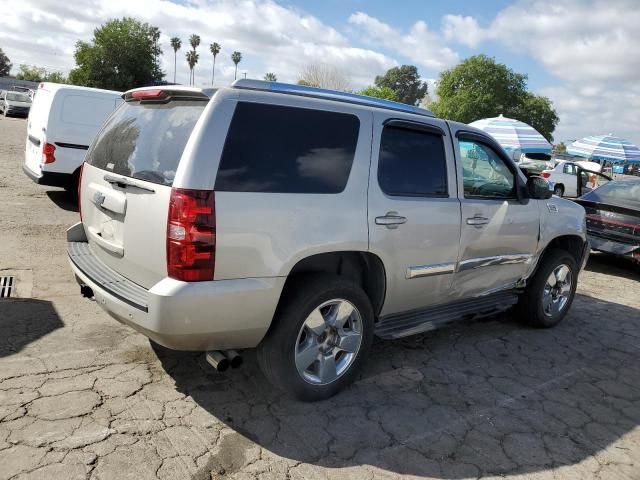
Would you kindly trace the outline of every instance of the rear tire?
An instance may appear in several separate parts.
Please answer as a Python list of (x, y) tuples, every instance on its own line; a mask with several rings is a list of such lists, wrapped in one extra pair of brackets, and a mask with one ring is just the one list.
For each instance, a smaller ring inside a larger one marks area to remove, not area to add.
[(553, 194), (557, 196), (562, 197), (564, 193), (564, 187), (561, 185), (558, 185), (554, 186)]
[(319, 274), (291, 280), (291, 284), (283, 295), (271, 328), (257, 349), (258, 362), (267, 379), (275, 386), (299, 400), (306, 401), (317, 401), (329, 398), (354, 381), (369, 352), (373, 337), (373, 310), (369, 299), (363, 290), (354, 283), (334, 275)]
[(557, 249), (552, 249), (545, 254), (536, 272), (531, 281), (520, 298), (515, 312), (521, 320), (531, 326), (541, 328), (550, 328), (560, 323), (567, 313), (574, 299), (577, 284), (578, 268), (575, 258), (565, 250)]

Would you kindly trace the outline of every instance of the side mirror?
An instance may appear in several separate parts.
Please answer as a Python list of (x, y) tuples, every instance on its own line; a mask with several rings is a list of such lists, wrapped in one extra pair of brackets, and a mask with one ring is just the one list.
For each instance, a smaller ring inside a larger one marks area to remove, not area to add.
[(530, 176), (527, 180), (527, 190), (530, 198), (543, 200), (551, 198), (552, 194), (549, 184), (547, 180), (539, 176)]

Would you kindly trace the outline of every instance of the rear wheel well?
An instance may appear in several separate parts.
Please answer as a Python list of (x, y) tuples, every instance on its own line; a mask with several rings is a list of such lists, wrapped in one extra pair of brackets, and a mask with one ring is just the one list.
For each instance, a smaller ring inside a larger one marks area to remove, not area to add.
[(347, 251), (317, 254), (300, 260), (289, 273), (284, 289), (292, 288), (293, 279), (309, 274), (326, 273), (336, 275), (348, 279), (361, 287), (370, 299), (376, 317), (380, 312), (384, 301), (386, 286), (386, 278), (383, 264), (379, 257), (369, 252)]

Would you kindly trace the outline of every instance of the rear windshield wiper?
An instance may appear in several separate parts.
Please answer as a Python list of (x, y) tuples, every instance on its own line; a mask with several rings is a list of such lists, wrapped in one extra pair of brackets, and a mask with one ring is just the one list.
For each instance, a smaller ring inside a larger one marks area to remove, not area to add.
[(134, 180), (130, 179), (126, 177), (118, 177), (108, 174), (103, 177), (106, 182), (113, 184), (117, 184), (124, 187), (129, 186), (137, 188), (155, 193), (154, 189)]

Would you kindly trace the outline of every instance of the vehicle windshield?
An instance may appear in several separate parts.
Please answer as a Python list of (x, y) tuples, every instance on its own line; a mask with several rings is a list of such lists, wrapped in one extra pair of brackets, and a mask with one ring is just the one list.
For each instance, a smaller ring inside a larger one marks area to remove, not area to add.
[(164, 185), (172, 185), (181, 155), (195, 125), (207, 103), (203, 101), (189, 101), (183, 100), (160, 104), (123, 103), (107, 121), (88, 155), (88, 163), (94, 166), (114, 173)]
[(7, 92), (6, 97), (7, 100), (12, 101), (20, 102), (31, 103), (31, 99), (28, 95), (19, 93)]
[(626, 181), (617, 181), (609, 182), (594, 190), (584, 195), (584, 199), (589, 201), (615, 205), (640, 210), (640, 181), (630, 180)]

